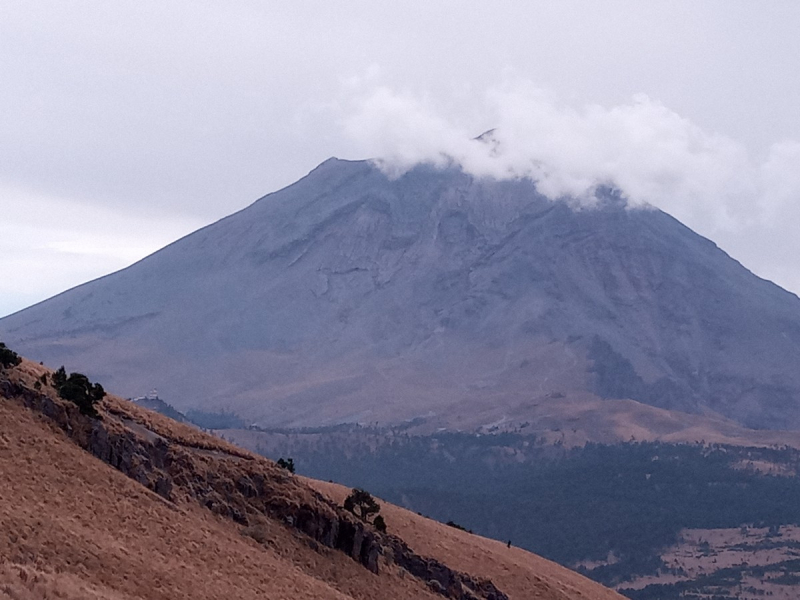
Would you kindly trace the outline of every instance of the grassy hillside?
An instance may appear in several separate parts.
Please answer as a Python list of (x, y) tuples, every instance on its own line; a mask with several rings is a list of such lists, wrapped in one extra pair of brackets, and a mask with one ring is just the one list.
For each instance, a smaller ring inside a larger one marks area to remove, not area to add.
[[(735, 563), (716, 562), (724, 546), (694, 544), (692, 552), (705, 560), (703, 570), (687, 569), (681, 561), (666, 559), (669, 548), (679, 546), (686, 531), (740, 529), (769, 532), (790, 525), (800, 525), (800, 451), (790, 447), (751, 447), (715, 444), (676, 444), (660, 442), (593, 444), (573, 448), (545, 443), (535, 436), (508, 433), (488, 435), (443, 432), (426, 436), (383, 430), (355, 427), (303, 432), (226, 432), (226, 437), (248, 439), (267, 455), (292, 456), (300, 472), (320, 479), (331, 478), (349, 485), (367, 487), (391, 501), (443, 521), (452, 521), (475, 532), (518, 545), (566, 565), (578, 568), (604, 584), (617, 586), (636, 598), (676, 598), (695, 589), (693, 579), (707, 588), (714, 572), (724, 566), (733, 570), (723, 573), (726, 582), (748, 580), (751, 549), (766, 542), (773, 551), (762, 566), (773, 564), (773, 571), (795, 573), (793, 564), (781, 564), (793, 558), (798, 546), (795, 539), (756, 539), (753, 533), (747, 541), (748, 552), (738, 553)], [(647, 582), (671, 585), (680, 579), (679, 586), (638, 591), (632, 587)], [(794, 588), (796, 581), (783, 577), (783, 591)]]
[[(99, 406), (99, 420), (80, 413), (76, 406), (59, 398), (49, 385), (35, 385), (48, 370), (27, 361), (0, 374), (0, 599), (61, 598), (164, 599), (186, 598), (355, 599), (473, 598), (612, 599), (618, 595), (552, 563), (480, 538), (452, 538), (455, 532), (415, 515), (398, 518), (392, 507), (384, 506), (390, 534), (381, 534), (342, 509), (339, 492), (321, 487), (323, 493), (269, 461), (115, 397), (106, 397)], [(487, 558), (475, 573), (465, 572), (476, 553)], [(404, 531), (414, 531), (404, 542)]]

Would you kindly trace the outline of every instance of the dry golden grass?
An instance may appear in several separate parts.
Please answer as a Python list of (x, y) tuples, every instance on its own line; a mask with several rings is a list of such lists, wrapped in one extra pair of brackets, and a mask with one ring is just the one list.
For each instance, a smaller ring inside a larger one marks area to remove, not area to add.
[(387, 598), (434, 598), (417, 579), (400, 577), (388, 571), (376, 576), (339, 551), (314, 552), (298, 533), (265, 518), (264, 522), (266, 546), (241, 533), (243, 528), (191, 502), (173, 505), (79, 448), (49, 421), (12, 400), (0, 399), (0, 566), (4, 593), (11, 598), (115, 598), (153, 600), (238, 598), (332, 600)]
[[(508, 548), (505, 543), (468, 533), (421, 516), (400, 507), (381, 501), (381, 515), (384, 515), (390, 531), (399, 533), (415, 552), (436, 558), (459, 570), (490, 579), (513, 600), (539, 599), (544, 600), (573, 600), (579, 598), (601, 600), (623, 600), (621, 595), (557, 564), (519, 548)], [(304, 479), (307, 483), (334, 501), (341, 503), (351, 490), (341, 485), (309, 479)]]
[[(254, 454), (214, 436), (208, 435), (194, 427), (178, 422), (146, 409), (109, 393), (102, 401), (101, 411), (109, 413), (114, 416), (130, 420), (140, 424), (161, 436), (187, 446), (215, 451), (219, 451), (244, 458), (258, 458)], [(43, 375), (52, 376), (53, 370), (49, 368), (24, 359), (21, 364), (14, 369), (13, 379), (33, 389), (35, 381)], [(40, 392), (56, 400), (57, 396), (52, 386), (41, 386)]]
[(125, 600), (129, 598), (107, 588), (101, 589), (96, 586), (91, 585), (71, 574), (47, 572), (27, 566), (11, 564), (0, 565), (0, 600), (29, 600), (52, 599), (75, 600)]
[(700, 415), (662, 409), (630, 400), (600, 399), (590, 394), (574, 394), (568, 398), (540, 398), (526, 404), (527, 414), (532, 425), (524, 431), (535, 434), (550, 443), (559, 442), (569, 447), (582, 446), (588, 442), (613, 443), (632, 441), (659, 441), (671, 443), (708, 443), (763, 447), (784, 445), (800, 448), (800, 435), (795, 431), (781, 431), (749, 429), (719, 415), (713, 414)]
[[(214, 599), (221, 598), (287, 600), (407, 600), (440, 598), (422, 582), (382, 559), (380, 574), (374, 574), (341, 552), (323, 547), (313, 549), (307, 538), (295, 530), (266, 517), (243, 527), (213, 513), (182, 495), (172, 504), (81, 449), (53, 422), (14, 399), (0, 398), (0, 600), (82, 599), (141, 600)], [(387, 504), (383, 509), (393, 533), (402, 536), (416, 552), (436, 558), (455, 569), (490, 579), (512, 599), (535, 598), (543, 600), (616, 599), (620, 596), (571, 572), (521, 550), (446, 527)], [(314, 487), (341, 504), (346, 488), (290, 476), (273, 463), (199, 431), (110, 396), (102, 404), (105, 427), (126, 427), (140, 435), (160, 435), (192, 451), (199, 469), (217, 470), (223, 477), (245, 468), (256, 468), (282, 482), (280, 488), (297, 502), (320, 503)], [(28, 387), (46, 371), (43, 367), (25, 361), (11, 376)]]

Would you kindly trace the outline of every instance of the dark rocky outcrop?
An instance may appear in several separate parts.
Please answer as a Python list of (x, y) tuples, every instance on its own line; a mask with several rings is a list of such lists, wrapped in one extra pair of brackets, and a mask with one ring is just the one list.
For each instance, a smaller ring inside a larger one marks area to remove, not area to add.
[(394, 562), (414, 576), (427, 582), (432, 589), (450, 598), (456, 598), (460, 600), (472, 600), (476, 598), (483, 598), (487, 600), (503, 600), (508, 597), (498, 590), (492, 582), (486, 579), (473, 578), (452, 570), (438, 561), (420, 556), (411, 551), (402, 539), (389, 535), (389, 544)]

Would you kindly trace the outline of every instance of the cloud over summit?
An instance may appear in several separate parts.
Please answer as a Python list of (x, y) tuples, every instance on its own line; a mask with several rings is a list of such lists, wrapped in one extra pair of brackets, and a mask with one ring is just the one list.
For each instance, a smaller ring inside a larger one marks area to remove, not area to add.
[[(654, 99), (642, 94), (621, 105), (609, 107), (593, 104), (573, 106), (523, 80), (507, 81), (469, 98), (459, 106), (442, 106), (423, 96), (379, 86), (350, 90), (350, 95), (339, 105), (341, 126), (365, 155), (377, 157), (377, 162), (390, 174), (398, 175), (420, 162), (443, 166), (455, 163), (472, 175), (499, 178), (529, 178), (537, 182), (539, 190), (552, 199), (568, 197), (590, 201), (597, 186), (611, 185), (621, 190), (632, 205), (650, 205), (661, 208), (709, 236), (719, 231), (740, 231), (763, 220), (763, 215), (781, 215), (800, 199), (800, 144), (791, 141), (774, 144), (764, 160), (756, 162), (743, 144), (725, 136), (706, 131)], [(492, 127), (491, 139), (475, 140), (481, 125)]]

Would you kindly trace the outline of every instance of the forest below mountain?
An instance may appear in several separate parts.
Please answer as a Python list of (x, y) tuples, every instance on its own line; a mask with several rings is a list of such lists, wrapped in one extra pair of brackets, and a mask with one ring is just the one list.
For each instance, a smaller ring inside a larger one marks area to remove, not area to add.
[[(567, 565), (575, 566), (599, 582), (624, 588), (624, 582), (638, 576), (670, 571), (659, 555), (663, 549), (677, 542), (682, 530), (732, 528), (747, 526), (772, 528), (800, 522), (800, 479), (793, 476), (800, 464), (800, 453), (795, 449), (653, 443), (589, 444), (579, 449), (540, 444), (534, 436), (512, 433), (488, 435), (443, 432), (429, 437), (354, 426), (298, 431), (224, 431), (225, 438), (253, 446), (268, 457), (292, 456), (300, 473), (320, 479), (331, 479), (370, 490), (378, 496), (444, 522), (448, 521), (480, 534), (510, 542)], [(635, 598), (650, 598), (643, 590)]]

